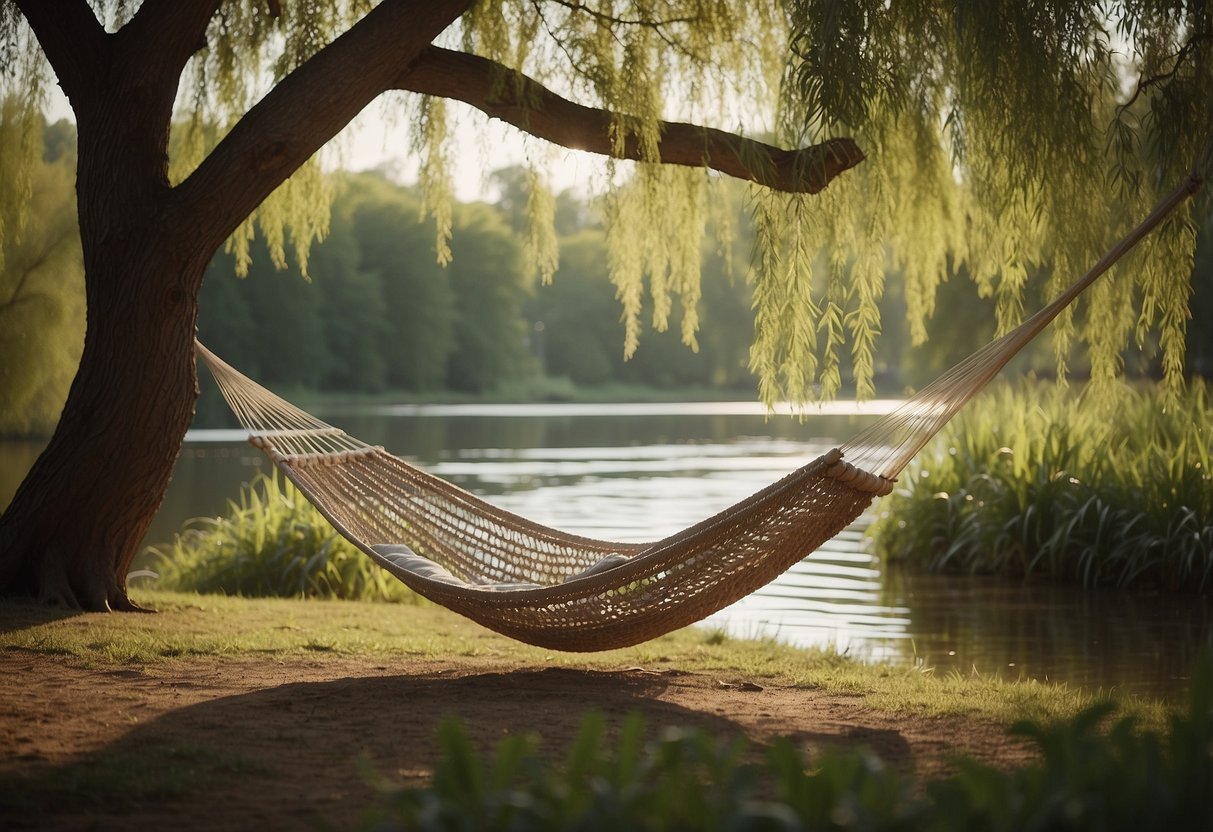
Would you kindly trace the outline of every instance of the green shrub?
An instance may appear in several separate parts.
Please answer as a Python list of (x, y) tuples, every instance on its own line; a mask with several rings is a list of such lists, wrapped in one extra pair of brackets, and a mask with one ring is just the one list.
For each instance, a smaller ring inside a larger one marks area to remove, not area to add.
[(882, 555), (932, 570), (1045, 576), (1092, 585), (1143, 586), (1208, 592), (1213, 589), (1213, 438), (1207, 389), (1198, 381), (1176, 402), (1166, 402), (1160, 393), (1124, 391), (1111, 408), (1045, 385), (998, 388), (974, 401), (906, 470), (871, 532)]
[(305, 597), (415, 601), (418, 597), (337, 533), (328, 522), (287, 480), (280, 480), (276, 472), (271, 477), (261, 474), (242, 487), (238, 502), (230, 502), (227, 517), (191, 519), (166, 551), (153, 549), (162, 588), (250, 596)]
[(779, 741), (758, 759), (743, 743), (716, 740), (699, 731), (671, 731), (645, 743), (642, 723), (633, 716), (624, 723), (615, 742), (608, 741), (603, 717), (589, 714), (563, 760), (552, 762), (539, 755), (535, 738), (514, 736), (502, 740), (490, 756), (480, 757), (458, 721), (446, 721), (440, 729), (441, 757), (430, 786), (395, 791), (380, 783), (381, 799), (366, 815), (363, 829), (476, 830), (939, 830), (1114, 830), (1213, 829), (1213, 663), (1205, 660), (1195, 676), (1188, 712), (1174, 716), (1166, 736), (1136, 731), (1132, 719), (1124, 718), (1104, 730), (1113, 706), (1103, 703), (1056, 727), (1021, 723), (1012, 730), (1033, 740), (1040, 759), (1012, 772), (966, 759), (957, 761), (957, 773), (915, 788), (912, 781), (867, 752), (827, 752), (810, 762), (788, 741)]

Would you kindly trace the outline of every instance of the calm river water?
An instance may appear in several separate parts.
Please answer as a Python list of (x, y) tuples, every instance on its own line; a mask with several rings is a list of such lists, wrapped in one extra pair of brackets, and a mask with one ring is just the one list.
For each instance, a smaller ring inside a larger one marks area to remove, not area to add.
[[(329, 407), (317, 413), (357, 437), (385, 447), (511, 510), (564, 530), (607, 539), (648, 540), (664, 537), (735, 502), (839, 443), (886, 409), (890, 403), (871, 402), (862, 407), (812, 412), (806, 418), (766, 417), (762, 407), (748, 403), (653, 405), (488, 405)], [(1083, 687), (1175, 697), (1183, 692), (1189, 668), (1200, 649), (1213, 647), (1213, 613), (1203, 599), (1024, 585), (984, 579), (913, 575), (884, 569), (871, 553), (862, 520), (762, 590), (704, 622), (739, 636), (770, 636), (797, 644), (821, 646), (864, 659), (936, 672), (1046, 679)], [(236, 431), (204, 430), (190, 432), (164, 505), (147, 539), (149, 544), (165, 541), (190, 517), (220, 514), (245, 480), (270, 466)], [(37, 444), (0, 443), (0, 505), (5, 504), (38, 451)]]

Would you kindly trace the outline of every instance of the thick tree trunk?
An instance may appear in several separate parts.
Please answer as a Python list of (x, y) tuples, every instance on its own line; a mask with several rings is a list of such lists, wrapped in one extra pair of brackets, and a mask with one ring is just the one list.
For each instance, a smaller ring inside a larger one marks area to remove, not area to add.
[(166, 149), (172, 87), (153, 96), (140, 73), (109, 71), (109, 83), (98, 88), (96, 98), (75, 101), (79, 122), (78, 203), (87, 300), (87, 327), (82, 360), (55, 433), (0, 519), (0, 594), (31, 596), (89, 610), (133, 609), (126, 592), (126, 574), (166, 488), (198, 395), (192, 347), (202, 271), (222, 233), (179, 208), (168, 185)]
[(130, 239), (125, 245), (107, 246), (113, 259), (88, 265), (89, 326), (81, 364), (55, 434), (0, 520), (0, 591), (46, 599), (89, 610), (132, 609), (126, 594), (125, 575), (166, 489), (197, 395), (192, 345), (201, 265), (192, 277), (180, 274), (181, 260), (162, 241)]

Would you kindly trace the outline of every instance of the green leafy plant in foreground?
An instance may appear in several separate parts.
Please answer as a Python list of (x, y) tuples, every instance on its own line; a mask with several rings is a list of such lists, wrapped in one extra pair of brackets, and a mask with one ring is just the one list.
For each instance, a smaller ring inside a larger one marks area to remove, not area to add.
[(1143, 586), (1204, 592), (1213, 590), (1213, 417), (1205, 385), (1198, 380), (1174, 403), (1155, 391), (1123, 391), (1110, 413), (1106, 405), (1042, 385), (1003, 386), (975, 400), (909, 467), (871, 531), (879, 550), (887, 558), (938, 571), (1043, 576), (1090, 585)]
[(611, 743), (603, 716), (592, 714), (584, 719), (579, 736), (560, 762), (546, 760), (533, 737), (507, 736), (488, 757), (480, 756), (459, 722), (448, 721), (440, 728), (441, 759), (430, 786), (401, 790), (383, 789), (382, 801), (367, 813), (363, 829), (480, 830), (758, 830), (831, 829), (900, 830), (1082, 830), (1213, 829), (1213, 662), (1206, 658), (1195, 673), (1188, 711), (1175, 714), (1165, 735), (1138, 731), (1128, 716), (1107, 727), (1113, 706), (1104, 702), (1055, 727), (1021, 722), (1011, 730), (1035, 743), (1039, 759), (1012, 772), (970, 760), (958, 760), (956, 773), (915, 788), (912, 780), (867, 752), (826, 752), (812, 762), (788, 740), (777, 741), (762, 757), (738, 741), (715, 739), (700, 731), (668, 731), (647, 742), (639, 718), (629, 717)]
[(305, 597), (415, 601), (417, 597), (342, 537), (288, 480), (280, 480), (276, 472), (271, 477), (261, 474), (242, 487), (238, 502), (229, 502), (228, 516), (190, 520), (171, 546), (163, 550), (154, 549), (162, 588), (251, 596)]

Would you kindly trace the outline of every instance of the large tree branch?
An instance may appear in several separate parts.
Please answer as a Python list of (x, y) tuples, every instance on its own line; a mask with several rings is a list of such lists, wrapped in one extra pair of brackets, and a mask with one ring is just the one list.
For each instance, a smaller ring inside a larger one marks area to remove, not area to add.
[(106, 32), (85, 0), (14, 0), (36, 37), (69, 101), (77, 107), (88, 89), (104, 83), (109, 57)]
[(380, 94), (393, 86), (394, 80), (434, 38), (469, 7), (472, 0), (386, 0), (281, 81), (246, 114), (195, 171), (176, 188), (178, 202), (199, 224), (192, 230), (196, 239), (217, 245), (278, 186)]
[[(569, 148), (630, 159), (642, 159), (638, 136), (627, 135), (622, 154), (616, 154), (612, 137), (613, 117), (610, 112), (569, 101), (529, 78), (482, 57), (429, 46), (396, 81), (395, 88), (463, 101), (528, 133)], [(783, 192), (817, 193), (835, 177), (863, 161), (865, 155), (851, 138), (837, 138), (799, 150), (787, 150), (728, 132), (680, 122), (661, 123), (660, 162), (691, 166), (703, 166)]]
[(183, 71), (188, 60), (204, 43), (206, 29), (221, 0), (145, 0), (132, 18), (109, 38), (111, 49), (109, 71), (103, 86), (74, 104), (82, 142), (87, 143), (108, 135), (117, 154), (137, 161), (127, 184), (149, 186), (162, 195), (168, 188), (168, 143), (174, 105)]

